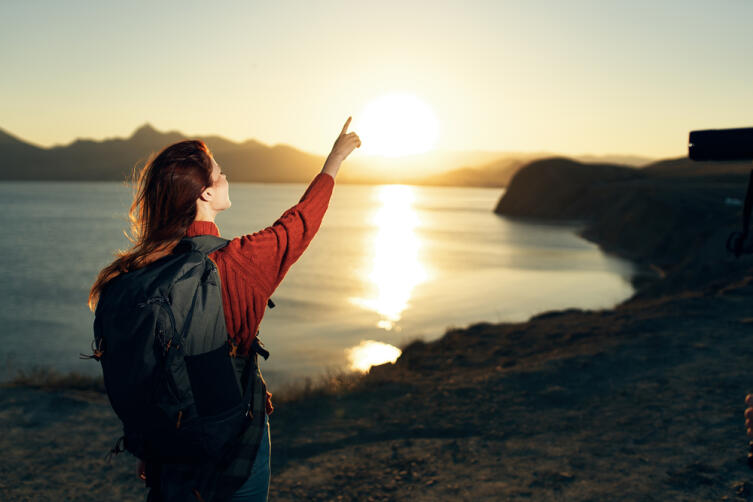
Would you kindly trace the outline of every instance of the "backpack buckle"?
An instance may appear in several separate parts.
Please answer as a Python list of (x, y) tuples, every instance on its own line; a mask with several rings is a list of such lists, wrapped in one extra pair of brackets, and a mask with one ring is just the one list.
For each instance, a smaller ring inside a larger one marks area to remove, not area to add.
[(266, 360), (270, 357), (270, 352), (263, 347), (263, 343), (259, 339), (257, 335), (252, 343), (251, 348), (253, 351), (260, 355)]

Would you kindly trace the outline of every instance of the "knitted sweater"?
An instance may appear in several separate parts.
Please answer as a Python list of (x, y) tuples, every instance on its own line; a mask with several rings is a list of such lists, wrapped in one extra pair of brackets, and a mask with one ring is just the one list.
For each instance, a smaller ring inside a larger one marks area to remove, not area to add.
[[(226, 246), (208, 255), (217, 266), (220, 275), (225, 319), (228, 332), (240, 355), (247, 355), (256, 335), (267, 305), (267, 301), (283, 279), (290, 268), (304, 252), (318, 230), (328, 206), (334, 186), (334, 178), (326, 173), (319, 173), (312, 181), (297, 204), (284, 212), (271, 226), (259, 231), (232, 239)], [(220, 237), (219, 229), (213, 221), (194, 221), (187, 230), (186, 236), (209, 234)], [(267, 399), (267, 412), (272, 413), (271, 401)]]

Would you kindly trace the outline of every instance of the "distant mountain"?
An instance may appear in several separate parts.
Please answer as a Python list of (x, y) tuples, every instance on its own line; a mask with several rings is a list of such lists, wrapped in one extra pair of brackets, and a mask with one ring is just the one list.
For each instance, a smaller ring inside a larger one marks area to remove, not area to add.
[[(475, 151), (448, 151), (436, 150), (429, 152), (393, 158), (386, 158), (378, 156), (364, 156), (356, 154), (348, 160), (348, 164), (338, 175), (338, 182), (365, 183), (397, 183), (419, 185), (469, 186), (505, 186), (495, 179), (496, 172), (487, 172), (494, 162), (505, 162), (509, 159), (533, 157), (529, 154), (521, 154), (505, 152)], [(456, 171), (466, 171), (479, 171), (478, 175), (457, 175)]]
[(525, 157), (521, 154), (497, 159), (489, 163), (475, 167), (463, 167), (424, 177), (414, 180), (415, 184), (423, 185), (488, 187), (503, 188), (507, 186), (514, 175), (521, 167), (536, 158), (534, 153)]
[[(550, 152), (494, 152), (494, 160), (475, 166), (466, 164), (464, 167), (456, 168), (412, 180), (413, 184), (424, 185), (492, 187), (502, 188), (508, 186), (512, 178), (522, 167), (536, 160), (551, 158), (563, 158)], [(568, 157), (573, 160), (588, 165), (618, 165), (628, 167), (640, 167), (651, 163), (654, 160), (646, 157), (623, 155), (581, 155)]]
[[(67, 145), (41, 149), (0, 130), (0, 180), (53, 180), (122, 181), (128, 179), (134, 168), (143, 166), (150, 154), (158, 152), (167, 145), (190, 137), (176, 131), (160, 132), (147, 123), (134, 131), (130, 137), (99, 140), (79, 139)], [(288, 145), (269, 146), (254, 140), (234, 142), (218, 136), (190, 136), (205, 141), (231, 181), (252, 182), (309, 182), (322, 168), (326, 157), (300, 151)], [(419, 173), (436, 172), (442, 167), (455, 166), (465, 161), (484, 163), (498, 155), (492, 152), (432, 152), (427, 154), (415, 155), (395, 159), (352, 156), (338, 175), (338, 182), (371, 184), (388, 183), (413, 183), (418, 181)]]
[[(269, 146), (254, 140), (236, 142), (217, 136), (187, 136), (177, 131), (160, 132), (148, 123), (136, 129), (129, 138), (111, 138), (102, 140), (78, 139), (67, 145), (42, 148), (28, 143), (0, 129), (0, 180), (65, 180), (88, 181), (122, 181), (128, 179), (134, 168), (143, 166), (150, 154), (156, 153), (169, 144), (188, 138), (199, 138), (206, 142), (217, 160), (232, 181), (251, 182), (293, 182), (308, 183), (321, 169), (326, 157), (304, 152), (287, 145)], [(531, 161), (553, 155), (549, 153), (474, 151), (435, 151), (426, 153), (396, 158), (373, 157), (353, 155), (338, 175), (338, 182), (368, 184), (397, 183), (425, 185), (496, 187), (506, 187), (519, 168)], [(622, 156), (625, 161), (636, 161), (641, 158)], [(584, 156), (590, 160), (599, 160), (603, 157)]]
[[(148, 123), (135, 130), (130, 137), (125, 139), (117, 138), (98, 141), (79, 139), (68, 145), (48, 148), (38, 148), (22, 141), (5, 132), (0, 130), (0, 180), (79, 180), (96, 181), (105, 180), (122, 181), (128, 178), (134, 167), (143, 165), (151, 153), (156, 153), (169, 144), (189, 138), (177, 131), (159, 132)], [(237, 143), (215, 136), (199, 137), (206, 142), (216, 158), (231, 179), (237, 181), (284, 182), (308, 182), (321, 168), (324, 159), (283, 145), (267, 146), (253, 140)]]
[(631, 155), (579, 155), (575, 156), (567, 156), (582, 163), (607, 164), (612, 164), (636, 167), (643, 167), (656, 160), (650, 158)]

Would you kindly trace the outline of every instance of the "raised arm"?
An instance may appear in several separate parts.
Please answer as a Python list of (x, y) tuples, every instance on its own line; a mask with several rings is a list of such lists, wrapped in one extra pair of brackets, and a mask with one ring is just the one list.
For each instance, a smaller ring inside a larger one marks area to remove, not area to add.
[(342, 163), (353, 150), (362, 143), (355, 133), (347, 133), (347, 128), (351, 120), (349, 116), (326, 161), (322, 170), (312, 181), (298, 203), (286, 211), (270, 226), (261, 231), (232, 240), (230, 246), (237, 246), (240, 254), (247, 258), (258, 275), (260, 284), (269, 296), (275, 291), (291, 266), (298, 260), (310, 243), (320, 226), (330, 200), (334, 185), (334, 179)]
[(259, 276), (260, 284), (269, 297), (274, 292), (290, 268), (299, 258), (308, 246), (319, 228), (329, 203), (334, 184), (334, 178), (326, 173), (319, 173), (310, 184), (298, 204), (285, 211), (271, 226), (252, 234), (240, 237), (238, 244), (240, 253), (249, 259), (251, 264)]

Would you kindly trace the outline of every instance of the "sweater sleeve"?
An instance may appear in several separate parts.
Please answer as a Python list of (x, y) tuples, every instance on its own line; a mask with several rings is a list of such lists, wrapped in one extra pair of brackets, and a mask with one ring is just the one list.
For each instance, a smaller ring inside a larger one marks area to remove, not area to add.
[(283, 213), (271, 226), (255, 233), (243, 236), (237, 241), (239, 254), (249, 261), (257, 273), (260, 285), (267, 295), (271, 296), (285, 276), (290, 267), (298, 260), (310, 243), (320, 226), (330, 200), (334, 185), (334, 178), (326, 173), (319, 173), (312, 181), (298, 203)]

